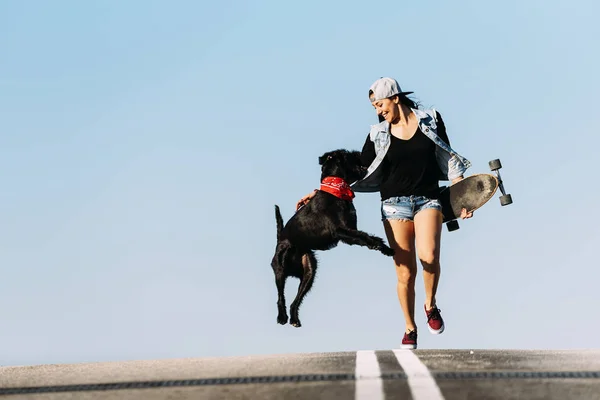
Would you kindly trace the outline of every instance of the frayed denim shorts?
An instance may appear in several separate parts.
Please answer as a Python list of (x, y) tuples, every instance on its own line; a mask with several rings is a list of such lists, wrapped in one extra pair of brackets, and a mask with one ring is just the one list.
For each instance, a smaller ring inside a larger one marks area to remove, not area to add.
[(422, 196), (414, 196), (391, 197), (382, 201), (381, 208), (382, 221), (387, 219), (398, 220), (413, 221), (416, 214), (422, 210), (431, 208), (442, 211), (442, 207), (438, 199), (432, 199)]

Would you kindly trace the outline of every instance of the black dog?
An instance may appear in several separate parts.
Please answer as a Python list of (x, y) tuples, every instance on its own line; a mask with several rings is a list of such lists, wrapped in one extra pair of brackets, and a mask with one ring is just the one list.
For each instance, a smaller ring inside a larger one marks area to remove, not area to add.
[(361, 165), (360, 151), (337, 150), (326, 153), (319, 157), (321, 168), (321, 187), (309, 203), (300, 208), (284, 227), (279, 207), (275, 205), (277, 228), (277, 247), (271, 263), (274, 272), (278, 294), (278, 313), (277, 322), (285, 325), (288, 321), (284, 294), (285, 280), (290, 276), (300, 279), (297, 295), (290, 308), (291, 315), (290, 324), (300, 328), (301, 323), (298, 317), (298, 309), (305, 295), (311, 289), (317, 268), (317, 261), (313, 250), (327, 250), (333, 248), (341, 241), (347, 244), (365, 246), (379, 251), (387, 256), (393, 256), (394, 251), (384, 243), (383, 239), (358, 230), (356, 212), (352, 199), (354, 195), (348, 184), (360, 179), (366, 174), (366, 168)]

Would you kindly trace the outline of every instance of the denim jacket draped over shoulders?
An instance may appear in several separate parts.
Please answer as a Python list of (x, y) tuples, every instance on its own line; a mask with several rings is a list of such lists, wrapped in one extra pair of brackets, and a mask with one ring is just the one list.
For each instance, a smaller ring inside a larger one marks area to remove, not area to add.
[[(453, 149), (437, 135), (437, 121), (435, 109), (425, 110), (411, 109), (419, 120), (418, 124), (422, 132), (436, 144), (435, 150), (436, 158), (440, 171), (439, 179), (443, 181), (452, 180), (462, 175), (471, 165), (470, 161), (459, 154)], [(351, 185), (352, 189), (357, 192), (378, 192), (382, 179), (382, 164), (391, 143), (390, 125), (387, 121), (383, 121), (370, 127), (369, 138), (373, 142), (375, 150), (375, 158), (368, 167), (365, 177)]]

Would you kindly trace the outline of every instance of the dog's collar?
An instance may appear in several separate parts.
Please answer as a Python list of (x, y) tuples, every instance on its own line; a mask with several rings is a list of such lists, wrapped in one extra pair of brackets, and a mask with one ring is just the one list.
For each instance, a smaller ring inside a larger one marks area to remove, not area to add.
[(346, 181), (339, 177), (327, 176), (321, 181), (320, 190), (327, 192), (341, 199), (351, 201), (356, 196)]

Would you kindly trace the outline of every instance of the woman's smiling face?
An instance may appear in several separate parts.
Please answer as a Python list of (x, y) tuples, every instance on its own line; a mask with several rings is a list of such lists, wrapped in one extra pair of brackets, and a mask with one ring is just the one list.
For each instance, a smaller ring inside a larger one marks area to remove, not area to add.
[(396, 121), (400, 118), (398, 99), (395, 95), (393, 98), (387, 98), (379, 100), (373, 101), (372, 104), (376, 111), (378, 115), (382, 116), (390, 124)]

